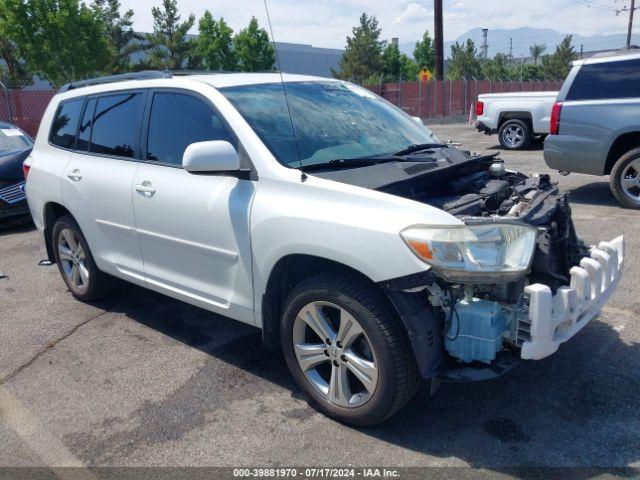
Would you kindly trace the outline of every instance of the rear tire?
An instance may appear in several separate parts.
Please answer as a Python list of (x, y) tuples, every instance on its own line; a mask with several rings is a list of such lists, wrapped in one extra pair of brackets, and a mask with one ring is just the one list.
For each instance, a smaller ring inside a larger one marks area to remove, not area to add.
[(640, 148), (636, 148), (622, 155), (614, 165), (610, 175), (610, 187), (614, 196), (624, 207), (632, 209), (640, 209)]
[(507, 119), (501, 126), (498, 133), (500, 143), (505, 149), (512, 150), (518, 150), (528, 148), (532, 139), (532, 130), (528, 123), (520, 119)]
[(405, 331), (371, 284), (359, 278), (334, 272), (319, 274), (303, 281), (294, 288), (286, 299), (284, 312), (281, 322), (281, 345), (288, 366), (299, 386), (312, 398), (317, 409), (341, 422), (361, 426), (375, 425), (390, 417), (413, 397), (420, 383), (419, 373)]
[(67, 286), (75, 298), (84, 302), (96, 301), (109, 295), (115, 288), (115, 278), (100, 271), (96, 265), (88, 245), (76, 221), (68, 214), (57, 219), (52, 230), (52, 243), (55, 260), (61, 275)]

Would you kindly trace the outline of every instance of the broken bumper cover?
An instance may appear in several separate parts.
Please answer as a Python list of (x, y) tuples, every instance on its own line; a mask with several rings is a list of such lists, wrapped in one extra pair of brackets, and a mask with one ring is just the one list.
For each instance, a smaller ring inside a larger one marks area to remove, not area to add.
[(570, 339), (595, 317), (614, 291), (620, 278), (624, 260), (624, 238), (621, 236), (609, 242), (602, 242), (596, 247), (591, 247), (590, 256), (582, 259), (579, 266), (575, 266), (570, 270), (571, 278), (570, 286), (560, 287), (554, 296), (547, 285), (535, 284), (525, 287), (525, 293), (529, 298), (529, 309), (526, 318), (519, 322), (519, 328), (530, 329), (530, 339), (521, 344), (521, 358), (535, 360), (545, 358), (558, 350), (560, 344)]

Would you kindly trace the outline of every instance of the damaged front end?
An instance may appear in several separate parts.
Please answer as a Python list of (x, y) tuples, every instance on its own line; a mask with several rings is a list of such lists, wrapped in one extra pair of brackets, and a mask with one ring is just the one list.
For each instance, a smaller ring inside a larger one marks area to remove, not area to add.
[[(579, 240), (574, 228), (568, 199), (546, 175), (528, 176), (506, 170), (504, 164), (493, 156), (473, 157), (434, 160), (437, 165), (424, 175), (380, 186), (378, 190), (430, 204), (457, 216), (466, 224), (459, 229), (442, 230), (429, 226), (412, 228), (402, 236), (415, 254), (432, 267), (427, 274), (408, 283), (388, 282), (384, 285), (407, 325), (417, 357), (424, 377), (440, 376), (455, 381), (486, 379), (502, 374), (513, 364), (512, 359), (541, 359), (555, 352), (561, 344), (573, 336), (594, 317), (616, 288), (624, 261), (624, 241), (621, 237), (589, 247)], [(420, 354), (417, 350), (424, 349), (425, 335), (442, 339)], [(418, 295), (428, 300), (412, 310), (406, 308), (407, 296), (419, 305)], [(429, 323), (430, 334), (424, 334), (420, 321)]]

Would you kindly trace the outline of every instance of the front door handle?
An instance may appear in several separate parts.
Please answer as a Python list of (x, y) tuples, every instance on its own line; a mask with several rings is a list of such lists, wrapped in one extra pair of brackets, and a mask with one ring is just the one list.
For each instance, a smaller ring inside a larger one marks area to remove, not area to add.
[(156, 192), (156, 190), (149, 181), (145, 181), (141, 184), (139, 184), (135, 186), (136, 191), (146, 197), (150, 197), (154, 195)]
[(75, 169), (69, 173), (68, 172), (67, 177), (74, 182), (77, 182), (81, 180), (82, 179), (82, 175), (80, 174), (80, 170), (76, 169)]

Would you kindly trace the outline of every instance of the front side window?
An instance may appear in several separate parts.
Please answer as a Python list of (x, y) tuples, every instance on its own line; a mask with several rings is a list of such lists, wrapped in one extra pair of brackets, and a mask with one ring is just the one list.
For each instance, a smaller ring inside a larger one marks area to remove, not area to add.
[(169, 92), (158, 92), (153, 95), (153, 100), (150, 113), (146, 159), (152, 161), (175, 165), (181, 165), (184, 152), (190, 144), (203, 141), (222, 140), (234, 143), (231, 136), (219, 117), (211, 107), (203, 101), (191, 95)]
[(640, 59), (582, 65), (567, 95), (567, 100), (590, 100), (620, 98), (640, 98)]
[(363, 88), (337, 81), (320, 82), (285, 82), (286, 100), (282, 83), (247, 85), (219, 89), (235, 106), (279, 161), (289, 167), (306, 166), (338, 159), (345, 160), (396, 152), (415, 144), (439, 143), (434, 135), (403, 112), (383, 99)]
[(52, 144), (64, 148), (73, 148), (78, 124), (84, 100), (83, 98), (79, 98), (61, 103), (58, 108), (52, 124), (49, 140)]
[(108, 155), (130, 158), (134, 157), (139, 131), (139, 120), (142, 104), (142, 93), (136, 92), (105, 96), (97, 99), (93, 121), (93, 126), (91, 136), (90, 152)]

